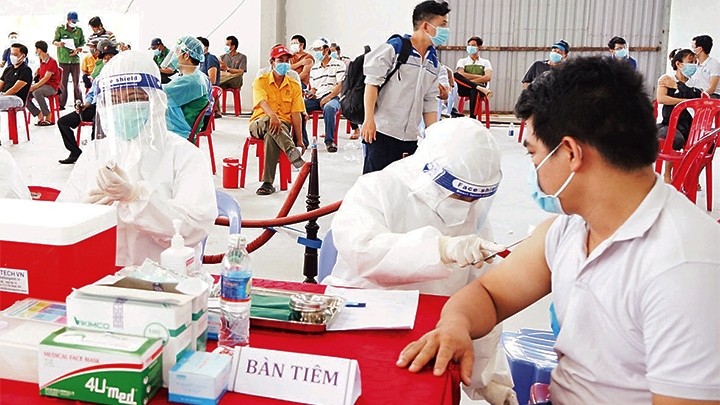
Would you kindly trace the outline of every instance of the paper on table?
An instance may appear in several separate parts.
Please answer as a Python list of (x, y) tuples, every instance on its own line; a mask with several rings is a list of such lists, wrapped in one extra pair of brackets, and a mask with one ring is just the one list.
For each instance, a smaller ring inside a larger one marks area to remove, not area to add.
[(60, 42), (62, 42), (65, 46), (67, 48), (71, 50), (75, 50), (74, 39), (70, 38), (65, 38), (67, 39), (61, 39)]
[(419, 291), (356, 289), (348, 289), (328, 286), (324, 294), (343, 297), (350, 302), (364, 302), (366, 307), (344, 307), (336, 316), (332, 323), (326, 329), (330, 331), (372, 329), (413, 329), (415, 320), (419, 297)]

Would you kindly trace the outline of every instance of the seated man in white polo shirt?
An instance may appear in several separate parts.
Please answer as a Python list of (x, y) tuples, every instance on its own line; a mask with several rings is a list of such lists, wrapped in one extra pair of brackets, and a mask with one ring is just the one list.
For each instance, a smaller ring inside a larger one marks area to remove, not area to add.
[(696, 55), (698, 64), (697, 71), (686, 83), (689, 87), (693, 87), (700, 88), (707, 93), (710, 97), (720, 99), (720, 61), (709, 56), (713, 46), (713, 39), (707, 35), (701, 35), (693, 38), (691, 48)]
[(641, 78), (626, 62), (601, 57), (571, 59), (533, 81), (522, 94), (514, 110), (526, 121), (529, 134), (524, 143), (532, 162), (531, 195), (545, 211), (560, 214), (539, 225), (533, 236), (518, 246), (509, 257), (450, 298), (435, 329), (404, 348), (397, 363), (415, 373), (435, 356), (434, 373), (441, 376), (450, 360), (459, 361), (462, 381), (470, 381), (473, 355), (472, 339), (488, 334), (495, 325), (551, 293), (560, 327), (555, 347), (559, 364), (552, 374), (550, 391), (553, 404), (705, 404), (720, 400), (720, 251), (716, 248), (720, 235), (720, 225), (659, 177), (651, 168), (658, 151), (654, 115)]

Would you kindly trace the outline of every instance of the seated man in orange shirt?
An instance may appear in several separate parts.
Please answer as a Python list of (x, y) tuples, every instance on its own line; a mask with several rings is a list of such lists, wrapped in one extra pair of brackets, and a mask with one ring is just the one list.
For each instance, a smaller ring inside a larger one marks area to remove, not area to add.
[[(290, 69), (289, 61), (292, 54), (284, 45), (278, 44), (271, 49), (270, 56), (271, 71), (257, 76), (253, 83), (253, 112), (250, 119), (249, 130), (251, 137), (264, 140), (264, 170), (262, 176), (263, 183), (257, 191), (257, 195), (269, 195), (275, 192), (273, 184), (280, 152), (284, 151), (295, 168), (300, 168), (305, 163), (301, 156), (305, 150), (302, 140), (302, 130), (301, 115), (305, 110), (300, 83), (286, 75)], [(298, 151), (290, 134), (292, 128), (297, 144), (303, 151)]]

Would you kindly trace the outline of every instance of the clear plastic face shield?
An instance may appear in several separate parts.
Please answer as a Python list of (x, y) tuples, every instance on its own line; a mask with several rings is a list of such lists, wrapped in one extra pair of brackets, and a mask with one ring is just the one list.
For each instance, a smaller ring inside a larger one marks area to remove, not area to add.
[(169, 68), (174, 70), (178, 70), (179, 66), (190, 67), (197, 69), (199, 66), (192, 65), (189, 60), (191, 56), (203, 63), (204, 55), (204, 48), (201, 43), (197, 41), (197, 49), (192, 49), (188, 42), (189, 37), (182, 37), (175, 42), (175, 43), (168, 54), (161, 63), (160, 67), (164, 69)]
[[(145, 156), (152, 151), (162, 152), (164, 148), (163, 136), (167, 131), (165, 122), (166, 100), (158, 77), (147, 73), (119, 73), (99, 77), (99, 92), (96, 98), (97, 108), (96, 126), (97, 138), (95, 145), (97, 159), (108, 165), (116, 164), (126, 171), (135, 169)], [(117, 65), (108, 63), (108, 67)], [(122, 62), (116, 59), (111, 62)]]

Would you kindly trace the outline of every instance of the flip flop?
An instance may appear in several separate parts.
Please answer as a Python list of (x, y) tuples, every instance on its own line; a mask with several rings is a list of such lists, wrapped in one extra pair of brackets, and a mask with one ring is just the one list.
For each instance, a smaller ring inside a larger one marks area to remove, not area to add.
[(256, 192), (257, 195), (270, 195), (274, 193), (276, 191), (273, 185), (268, 183), (263, 183), (261, 186)]
[(38, 126), (50, 126), (54, 125), (54, 124), (48, 121), (42, 120), (44, 121), (40, 121), (34, 125)]

